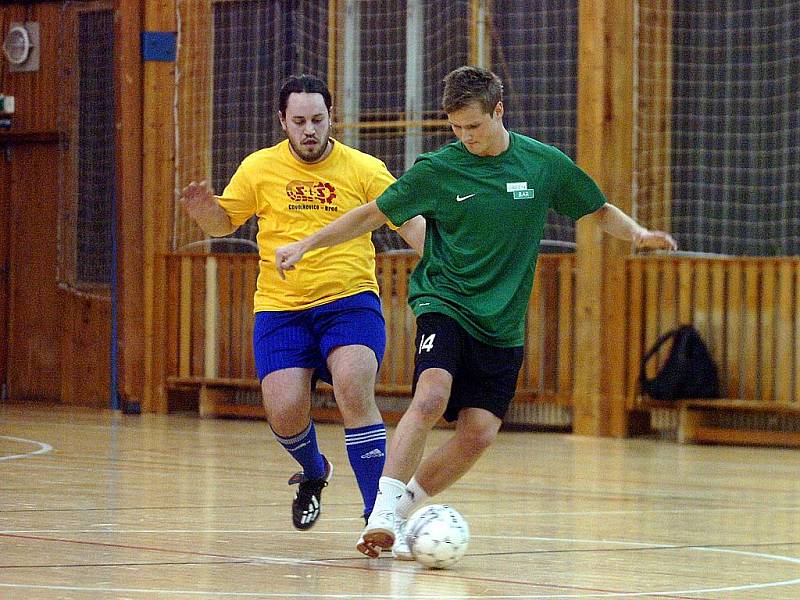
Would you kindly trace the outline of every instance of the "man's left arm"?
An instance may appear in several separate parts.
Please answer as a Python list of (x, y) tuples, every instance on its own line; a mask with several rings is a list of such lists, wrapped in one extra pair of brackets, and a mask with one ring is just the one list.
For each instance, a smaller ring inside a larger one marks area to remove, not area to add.
[(400, 227), (396, 231), (419, 256), (422, 256), (424, 249), (424, 245), (426, 230), (426, 223), (425, 218), (419, 215), (408, 220)]
[(285, 271), (295, 270), (295, 264), (300, 261), (305, 253), (318, 248), (334, 246), (352, 239), (371, 231), (386, 223), (387, 219), (386, 215), (378, 208), (377, 203), (373, 201), (349, 211), (321, 229), (301, 240), (277, 248), (275, 254), (275, 265), (281, 278), (285, 280)]
[(677, 243), (669, 233), (657, 230), (650, 230), (638, 224), (635, 220), (611, 203), (607, 202), (594, 213), (597, 217), (603, 230), (614, 237), (632, 242), (636, 248), (641, 248), (677, 250)]

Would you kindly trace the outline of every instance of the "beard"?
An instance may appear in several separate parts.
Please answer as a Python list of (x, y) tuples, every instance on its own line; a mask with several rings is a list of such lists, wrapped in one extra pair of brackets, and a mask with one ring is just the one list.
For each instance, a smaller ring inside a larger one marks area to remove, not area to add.
[(321, 136), (320, 143), (312, 147), (308, 147), (302, 143), (298, 145), (289, 136), (288, 140), (290, 145), (296, 156), (300, 158), (302, 161), (312, 163), (320, 160), (327, 150), (330, 136), (329, 132), (327, 132)]

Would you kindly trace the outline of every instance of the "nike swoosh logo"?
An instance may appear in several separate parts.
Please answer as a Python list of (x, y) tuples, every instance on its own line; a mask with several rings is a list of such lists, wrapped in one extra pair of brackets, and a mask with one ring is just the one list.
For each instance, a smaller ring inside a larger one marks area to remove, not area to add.
[(466, 200), (476, 195), (475, 193), (472, 194), (464, 196), (457, 195), (456, 200), (457, 202), (461, 202)]

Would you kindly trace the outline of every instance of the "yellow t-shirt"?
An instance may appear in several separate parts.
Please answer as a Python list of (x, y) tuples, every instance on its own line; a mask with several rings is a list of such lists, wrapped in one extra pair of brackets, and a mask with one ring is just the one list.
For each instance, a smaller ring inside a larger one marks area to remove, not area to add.
[(228, 214), (232, 224), (238, 227), (254, 214), (258, 216), (259, 273), (253, 311), (298, 310), (313, 307), (365, 291), (378, 292), (375, 270), (375, 250), (369, 233), (333, 247), (317, 249), (306, 254), (297, 268), (286, 273), (286, 280), (281, 280), (275, 268), (275, 249), (308, 236), (350, 210), (374, 200), (395, 180), (382, 161), (336, 141), (330, 154), (318, 163), (308, 164), (297, 160), (291, 153), (287, 139), (275, 146), (254, 152), (245, 158), (218, 200)]

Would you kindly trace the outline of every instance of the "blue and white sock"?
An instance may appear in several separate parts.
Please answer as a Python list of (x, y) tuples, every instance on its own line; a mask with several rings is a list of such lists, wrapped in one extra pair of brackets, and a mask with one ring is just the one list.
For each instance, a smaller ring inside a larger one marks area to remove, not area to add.
[(378, 483), (384, 467), (386, 451), (386, 429), (384, 423), (380, 423), (359, 428), (345, 429), (345, 440), (348, 457), (363, 498), (365, 514), (368, 515), (372, 512), (378, 487)]
[(325, 465), (323, 457), (318, 448), (317, 438), (313, 421), (311, 421), (306, 429), (297, 435), (287, 438), (279, 435), (273, 431), (273, 433), (278, 441), (301, 466), (306, 477), (310, 479), (317, 479), (323, 477), (325, 473)]

